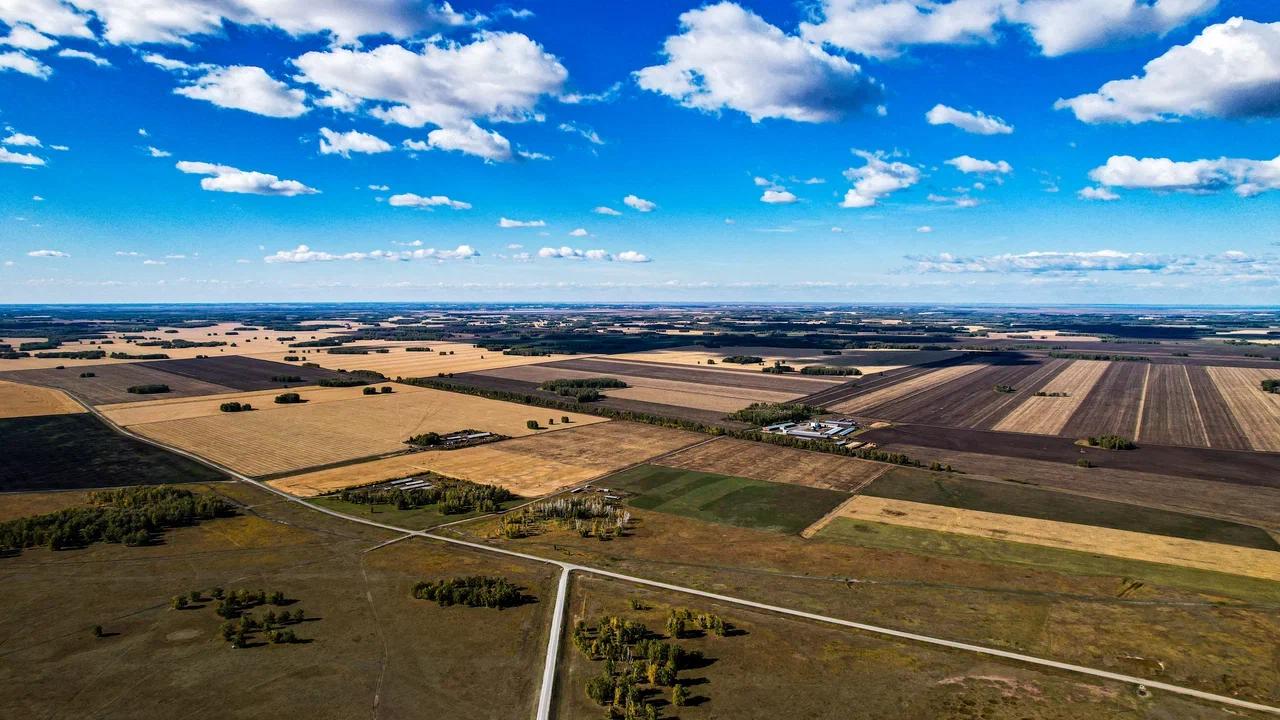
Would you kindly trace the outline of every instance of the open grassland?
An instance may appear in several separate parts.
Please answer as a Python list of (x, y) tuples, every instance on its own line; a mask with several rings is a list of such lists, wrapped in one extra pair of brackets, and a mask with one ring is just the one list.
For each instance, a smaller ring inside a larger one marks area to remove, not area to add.
[(1032, 544), (1153, 562), (1164, 563), (1276, 581), (1280, 581), (1280, 553), (1180, 538), (972, 510), (862, 495), (842, 508), (842, 516), (855, 520), (902, 525), (915, 528), (983, 537), (1004, 541)]
[[(131, 429), (146, 436), (182, 448), (249, 475), (264, 476), (398, 452), (407, 448), (403, 441), (414, 435), (429, 432), (445, 433), (468, 428), (516, 437), (538, 432), (525, 427), (526, 420), (540, 418), (546, 413), (521, 405), (450, 392), (423, 389), (418, 392), (396, 393), (329, 402), (297, 404), (271, 411), (231, 413), (136, 425)], [(604, 421), (600, 417), (569, 414), (575, 425)]]
[[(254, 412), (279, 411), (297, 406), (274, 403), (274, 398), (282, 392), (278, 389), (258, 391), (230, 393), (198, 397), (176, 398), (98, 406), (98, 410), (118, 425), (127, 426), (221, 415), (220, 404), (233, 401), (252, 404)], [(364, 386), (340, 387), (297, 386), (288, 388), (290, 392), (297, 392), (305, 398), (308, 406), (330, 402), (367, 399), (363, 394)], [(381, 383), (374, 386), (391, 385), (396, 394), (421, 392), (424, 388), (394, 383)]]
[(1205, 448), (1210, 445), (1208, 436), (1191, 383), (1187, 365), (1160, 364), (1152, 366), (1147, 382), (1142, 414), (1134, 440), (1163, 444), (1200, 446)]
[(52, 492), (7, 492), (0, 497), (0, 522), (41, 514), (50, 513), (87, 504), (92, 491), (88, 490), (71, 490)]
[(675, 453), (662, 459), (658, 464), (676, 468), (833, 490), (852, 492), (878, 476), (891, 466), (860, 459), (802, 450), (731, 438), (722, 437)]
[(612, 490), (622, 490), (637, 495), (627, 501), (633, 507), (680, 515), (706, 521), (785, 533), (799, 533), (849, 497), (846, 493), (830, 490), (652, 465), (643, 465), (609, 477), (602, 482)]
[[(675, 677), (689, 692), (691, 703), (683, 707), (671, 706), (669, 688), (649, 688), (646, 699), (661, 708), (661, 716), (692, 720), (716, 718), (842, 718), (868, 720), (929, 718), (935, 720), (1038, 718), (1042, 720), (1081, 720), (1105, 717), (1151, 717), (1210, 718), (1220, 711), (1208, 704), (1161, 695), (1144, 700), (1126, 685), (1030, 669), (1014, 664), (886, 638), (592, 576), (576, 576), (571, 580), (568, 627), (580, 620), (592, 627), (604, 616), (615, 616), (643, 624), (662, 639), (704, 658)], [(554, 718), (599, 718), (603, 710), (584, 693), (587, 681), (601, 673), (605, 663), (591, 660), (572, 645), (570, 632), (563, 640)], [(701, 632), (677, 640), (663, 633), (669, 612), (682, 608), (719, 615), (733, 626), (724, 638)], [(759, 682), (764, 667), (770, 682)]]
[[(1273, 651), (1280, 642), (1280, 583), (1201, 570), (944, 533), (930, 535), (1024, 550), (1018, 557), (962, 556), (928, 547), (896, 547), (856, 530), (849, 537), (807, 540), (797, 536), (710, 523), (633, 507), (634, 524), (625, 537), (604, 543), (567, 529), (500, 543), (515, 550), (813, 612), (1160, 679), (1210, 691), (1273, 703), (1280, 674)], [(491, 543), (497, 522), (488, 520), (444, 531)], [(891, 530), (927, 532), (882, 525)], [(832, 527), (854, 522), (840, 519)]]
[(1254, 368), (1208, 367), (1207, 371), (1253, 449), (1270, 452), (1280, 452), (1280, 394), (1264, 392), (1260, 386), (1262, 380), (1280, 378), (1280, 370), (1266, 370)]
[(81, 405), (59, 390), (31, 385), (0, 380), (0, 419), (11, 418), (81, 413), (86, 411)]
[[(305, 361), (317, 363), (324, 368), (332, 370), (370, 370), (380, 372), (389, 377), (417, 377), (478, 371), (545, 362), (569, 356), (559, 355), (543, 356), (505, 355), (500, 351), (488, 350), (464, 343), (440, 341), (402, 342), (385, 342), (361, 341), (347, 347), (371, 348), (368, 354), (327, 353), (325, 348), (304, 348), (310, 351), (304, 357)], [(277, 351), (256, 357), (279, 361), (285, 355), (299, 353)], [(430, 347), (431, 351), (407, 351), (407, 347)]]
[(1067, 397), (1030, 396), (994, 425), (993, 429), (1004, 431), (1054, 435), (1058, 434), (1079, 407), (1110, 364), (1106, 361), (1074, 360), (1039, 390), (1046, 393), (1066, 393)]
[(961, 364), (936, 369), (869, 392), (831, 406), (832, 411), (855, 414), (872, 413), (875, 407), (892, 401), (909, 398), (914, 395), (945, 384), (986, 367), (979, 364)]
[(132, 438), (122, 436), (88, 413), (0, 419), (0, 491), (92, 488), (214, 480), (223, 479), (221, 474), (203, 465)]
[(309, 496), (337, 489), (407, 476), (428, 471), (474, 482), (500, 485), (523, 497), (536, 497), (553, 492), (563, 487), (591, 479), (704, 440), (701, 434), (627, 422), (611, 421), (575, 427), (457, 450), (416, 453), (291, 476), (272, 481), (274, 486), (296, 495)]
[[(168, 719), (199, 712), (224, 717), (297, 716), (332, 719), (368, 716), (376, 706), (378, 718), (465, 717), (504, 719), (531, 715), (555, 587), (547, 567), (412, 540), (365, 552), (394, 535), (321, 515), (243, 485), (229, 485), (219, 489), (250, 507), (237, 516), (166, 532), (163, 545), (140, 547), (102, 544), (58, 553), (39, 548), (0, 560), (7, 582), (1, 583), (0, 680), (8, 690), (0, 695), (0, 716)], [(171, 595), (216, 587), (280, 590), (308, 619), (290, 627), (305, 643), (269, 646), (259, 639), (248, 648), (233, 650), (217, 633), (222, 620), (207, 601), (181, 611), (168, 607)], [(505, 575), (538, 601), (501, 611), (440, 606), (410, 597), (415, 582), (473, 574)], [(92, 637), (92, 625), (102, 625), (105, 637)]]
[(991, 481), (909, 468), (894, 468), (863, 489), (863, 495), (993, 513), (1189, 539), (1266, 550), (1280, 550), (1280, 545), (1264, 530), (1248, 525), (1212, 518), (1030, 487), (1021, 484)]
[[(235, 388), (172, 374), (141, 363), (118, 363), (59, 369), (26, 370), (3, 375), (6, 379), (64, 390), (94, 405), (120, 403), (178, 397), (189, 397), (234, 392)], [(142, 395), (128, 393), (127, 389), (133, 385), (165, 384), (171, 389), (166, 393)], [(93, 373), (92, 377), (80, 377), (84, 373)]]
[[(740, 388), (723, 385), (714, 385), (629, 375), (625, 376), (612, 376), (629, 384), (628, 388), (608, 388), (603, 391), (607, 396), (660, 404), (692, 407), (729, 413), (755, 402), (783, 402), (798, 397), (795, 392), (778, 392), (754, 388)], [(599, 374), (544, 365), (530, 365), (521, 367), (491, 370), (485, 375), (539, 384), (548, 380), (597, 378)]]

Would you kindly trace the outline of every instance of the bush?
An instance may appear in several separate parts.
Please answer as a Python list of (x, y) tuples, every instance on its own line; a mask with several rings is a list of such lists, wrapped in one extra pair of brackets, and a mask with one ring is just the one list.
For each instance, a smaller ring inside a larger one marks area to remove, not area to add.
[(362, 389), (362, 395), (375, 395), (379, 394), (377, 388), (371, 386), (367, 386)]
[(92, 372), (83, 372), (79, 374), (79, 378), (89, 378), (96, 377), (96, 373)]
[(1128, 450), (1135, 449), (1137, 446), (1133, 441), (1125, 437), (1117, 435), (1105, 435), (1101, 436), (1092, 436), (1087, 438), (1086, 443), (1091, 446), (1109, 450)]
[(379, 391), (382, 394), (390, 394), (394, 392), (394, 389), (390, 386), (382, 386)]
[(303, 377), (296, 375), (276, 375), (271, 378), (272, 382), (287, 383), (292, 383), (303, 382)]
[(170, 387), (166, 384), (144, 384), (131, 386), (127, 388), (127, 392), (134, 394), (154, 394), (170, 392)]
[(240, 412), (249, 411), (253, 409), (250, 403), (243, 403), (235, 401), (222, 403), (219, 407), (221, 412)]
[(536, 430), (541, 429), (539, 424), (537, 420), (526, 420), (526, 427), (531, 430)]
[(998, 384), (994, 386), (994, 391), (1000, 393), (1012, 393), (1016, 392), (1016, 388), (1012, 386), (1004, 384)]
[(1076, 461), (1076, 466), (1084, 468), (1090, 468), (1094, 466), (1091, 461), (1085, 458), (1081, 458)]
[(276, 396), (274, 400), (275, 404), (295, 404), (303, 402), (303, 401), (299, 394), (295, 392), (288, 392)]
[(1280, 394), (1280, 379), (1267, 379), (1261, 381), (1261, 387), (1264, 392)]
[(297, 355), (285, 355), (283, 358), (284, 361), (291, 362), (296, 362), (302, 359)]
[(484, 576), (469, 576), (431, 582), (420, 582), (415, 585), (412, 593), (415, 598), (434, 601), (443, 606), (458, 604), (474, 607), (504, 608), (519, 604), (523, 599), (519, 587), (502, 577)]
[(725, 362), (735, 364), (761, 364), (765, 361), (761, 356), (739, 355), (733, 355), (722, 358), (722, 362)]

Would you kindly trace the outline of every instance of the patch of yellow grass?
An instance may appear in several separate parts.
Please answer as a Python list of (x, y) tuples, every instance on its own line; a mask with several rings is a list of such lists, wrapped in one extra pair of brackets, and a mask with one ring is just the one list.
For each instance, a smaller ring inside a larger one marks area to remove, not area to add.
[(1016, 408), (1002, 419), (993, 429), (1001, 431), (1052, 435), (1058, 435), (1110, 365), (1109, 361), (1075, 360), (1041, 389), (1045, 393), (1062, 392), (1067, 393), (1068, 397), (1029, 396)]
[[(422, 388), (418, 391), (285, 406), (268, 411), (229, 413), (134, 425), (131, 429), (148, 437), (180, 447), (249, 475), (269, 475), (397, 452), (408, 448), (402, 443), (410, 436), (433, 431), (445, 433), (468, 428), (516, 437), (538, 432), (526, 428), (526, 420), (536, 419), (545, 424), (552, 411), (461, 394)], [(602, 417), (556, 412), (557, 423), (564, 413), (580, 426), (605, 421)]]
[(83, 407), (61, 391), (47, 388), (0, 380), (0, 418), (11, 418), (80, 413), (86, 411)]
[(944, 367), (926, 373), (853, 398), (847, 401), (831, 406), (831, 410), (842, 413), (858, 413), (880, 404), (919, 393), (949, 382), (985, 367), (977, 364), (962, 364)]
[(860, 496), (844, 507), (843, 516), (867, 521), (1087, 552), (1118, 557), (1183, 566), (1280, 581), (1280, 553), (1208, 542), (978, 511), (867, 496)]
[(1207, 367), (1207, 371), (1254, 450), (1274, 452), (1280, 452), (1280, 394), (1264, 392), (1261, 388), (1261, 380), (1280, 378), (1280, 371), (1257, 368)]
[[(273, 411), (295, 407), (291, 405), (274, 404), (274, 398), (282, 393), (297, 392), (307, 401), (307, 405), (365, 398), (363, 391), (366, 386), (342, 387), (299, 386), (291, 388), (216, 394), (196, 397), (178, 398), (103, 405), (97, 408), (115, 423), (125, 426), (211, 416), (223, 414), (219, 407), (222, 403), (234, 401), (250, 403), (254, 409), (250, 412)], [(425, 388), (397, 383), (379, 383), (371, 386), (377, 388), (390, 385), (396, 394), (423, 392)]]

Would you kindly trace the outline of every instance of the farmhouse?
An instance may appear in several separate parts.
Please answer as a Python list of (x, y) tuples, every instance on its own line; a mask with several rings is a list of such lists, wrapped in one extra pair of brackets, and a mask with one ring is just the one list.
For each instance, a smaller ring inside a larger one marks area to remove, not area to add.
[(846, 418), (837, 418), (828, 420), (801, 422), (785, 422), (767, 426), (762, 428), (763, 432), (807, 439), (840, 441), (857, 431), (860, 427), (856, 421)]

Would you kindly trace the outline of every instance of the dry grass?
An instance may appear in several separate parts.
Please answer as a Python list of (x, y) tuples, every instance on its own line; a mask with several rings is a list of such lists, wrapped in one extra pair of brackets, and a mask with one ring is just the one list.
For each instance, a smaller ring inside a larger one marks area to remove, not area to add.
[[(310, 351), (303, 354), (304, 360), (331, 370), (374, 370), (390, 377), (414, 377), (435, 376), (441, 373), (461, 373), (546, 362), (569, 357), (564, 355), (542, 356), (505, 355), (500, 351), (487, 350), (462, 343), (434, 341), (410, 342), (383, 342), (363, 341), (352, 345), (359, 347), (377, 347), (388, 349), (387, 353), (373, 352), (366, 354), (331, 354), (317, 348), (299, 349)], [(263, 359), (281, 361), (286, 354), (302, 354), (295, 350), (290, 352), (276, 351), (254, 356)], [(408, 352), (406, 347), (431, 347), (431, 352)], [(439, 352), (452, 353), (444, 355)]]
[[(249, 475), (269, 475), (392, 453), (406, 448), (402, 441), (413, 435), (432, 431), (447, 432), (470, 428), (516, 437), (534, 432), (524, 426), (528, 419), (546, 419), (548, 411), (461, 394), (425, 389), (418, 391), (283, 407), (269, 411), (231, 413), (136, 425), (132, 429), (148, 437), (183, 448)], [(600, 417), (570, 414), (575, 424), (604, 422)]]
[[(363, 393), (364, 386), (339, 388), (312, 386), (302, 386), (293, 388), (219, 394), (196, 397), (180, 398), (102, 405), (97, 408), (115, 423), (126, 426), (221, 415), (220, 404), (231, 401), (248, 402), (254, 407), (254, 412), (288, 409), (296, 406), (276, 404), (272, 401), (278, 395), (285, 392), (297, 392), (307, 400), (307, 405), (364, 398)], [(422, 392), (425, 388), (394, 383), (381, 383), (373, 386), (380, 387), (391, 384), (397, 394)]]
[(834, 405), (830, 409), (836, 412), (847, 413), (858, 413), (883, 403), (906, 398), (920, 392), (929, 390), (962, 377), (988, 366), (976, 364), (962, 364), (941, 368), (865, 394), (857, 396), (845, 402)]
[(1280, 371), (1255, 368), (1207, 367), (1207, 371), (1254, 450), (1280, 453), (1280, 395), (1262, 391), (1260, 385), (1262, 380), (1280, 377)]
[(428, 470), (452, 477), (502, 486), (523, 497), (536, 497), (649, 459), (705, 439), (701, 434), (625, 422), (612, 421), (452, 451), (418, 453), (272, 480), (274, 486), (294, 494), (308, 496), (346, 487), (400, 477)]
[(868, 496), (861, 496), (844, 507), (844, 517), (867, 521), (1094, 553), (1137, 560), (1169, 564), (1272, 580), (1280, 580), (1280, 553), (1192, 540), (1076, 524), (1035, 519)]
[(11, 418), (78, 413), (85, 412), (84, 408), (62, 392), (58, 390), (0, 380), (0, 418)]
[(731, 438), (719, 438), (711, 442), (686, 449), (662, 459), (660, 464), (672, 467), (768, 481), (843, 491), (855, 491), (883, 473), (890, 465), (857, 459), (802, 450)]
[(1106, 361), (1075, 360), (1040, 390), (1047, 393), (1060, 392), (1067, 393), (1068, 397), (1045, 397), (1031, 396), (1001, 420), (993, 429), (1003, 431), (1053, 435), (1059, 434), (1110, 364)]

